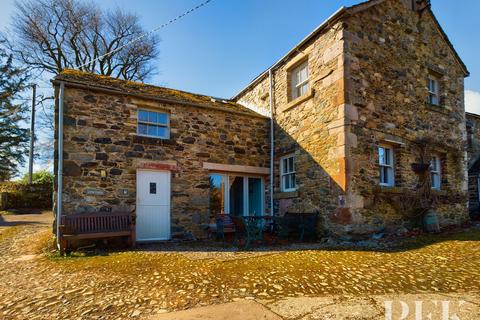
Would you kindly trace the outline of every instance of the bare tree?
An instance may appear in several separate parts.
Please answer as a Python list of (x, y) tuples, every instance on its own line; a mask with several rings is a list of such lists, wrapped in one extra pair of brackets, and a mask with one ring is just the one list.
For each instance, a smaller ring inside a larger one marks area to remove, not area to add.
[(67, 68), (76, 69), (129, 80), (138, 80), (143, 81), (155, 70), (151, 63), (158, 55), (158, 37), (153, 34), (146, 35), (132, 45), (124, 46), (131, 41), (143, 35), (144, 31), (137, 16), (118, 9), (113, 11), (102, 11), (96, 4), (77, 0), (22, 0), (16, 2), (16, 11), (13, 18), (12, 29), (10, 40), (11, 48), (24, 64), (35, 70), (52, 74), (56, 74)]
[[(88, 0), (19, 0), (15, 2), (16, 9), (12, 17), (12, 24), (10, 30), (0, 34), (0, 42), (13, 57), (37, 77), (37, 85), (40, 81), (37, 99), (37, 140), (35, 157), (45, 165), (50, 164), (53, 157), (53, 139), (54, 123), (52, 91), (45, 88), (50, 86), (48, 79), (67, 68), (76, 69), (128, 80), (145, 81), (155, 70), (152, 63), (158, 55), (159, 38), (153, 34), (145, 34), (138, 16), (118, 9), (110, 11), (101, 10), (99, 6)], [(140, 36), (140, 40), (131, 45), (126, 45)]]

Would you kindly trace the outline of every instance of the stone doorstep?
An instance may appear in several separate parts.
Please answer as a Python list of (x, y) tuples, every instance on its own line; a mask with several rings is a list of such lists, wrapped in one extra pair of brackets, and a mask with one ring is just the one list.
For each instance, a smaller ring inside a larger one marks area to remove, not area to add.
[(217, 305), (214, 305), (167, 313), (157, 315), (147, 318), (150, 320), (202, 320), (281, 320), (283, 319), (261, 304), (251, 300), (242, 300), (240, 301)]

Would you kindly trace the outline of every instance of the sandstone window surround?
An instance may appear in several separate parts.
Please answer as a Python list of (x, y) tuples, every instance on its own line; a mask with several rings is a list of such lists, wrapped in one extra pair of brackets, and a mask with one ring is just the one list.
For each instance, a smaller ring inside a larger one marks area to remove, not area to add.
[(431, 181), (431, 185), (432, 189), (440, 190), (441, 188), (441, 161), (439, 156), (433, 156), (430, 163)]
[(155, 111), (147, 109), (138, 109), (137, 114), (137, 134), (140, 136), (150, 137), (164, 139), (170, 139), (170, 117), (168, 113), (164, 112)]
[(296, 191), (297, 187), (296, 180), (295, 155), (288, 155), (284, 156), (280, 159), (280, 170), (281, 192), (291, 192)]
[(428, 98), (427, 102), (431, 105), (438, 106), (440, 105), (440, 85), (439, 78), (434, 75), (430, 74), (428, 77), (427, 81), (428, 93)]
[(285, 112), (313, 97), (314, 91), (311, 86), (309, 56), (313, 49), (310, 47), (305, 50), (300, 52), (297, 56), (288, 62), (285, 66), (287, 77), (286, 81), (287, 85), (287, 103), (279, 108), (280, 112)]
[(378, 154), (380, 174), (379, 181), (380, 186), (389, 187), (395, 187), (394, 170), (394, 152), (393, 148), (389, 146), (382, 145), (378, 147)]
[(309, 87), (309, 76), (308, 59), (306, 59), (290, 71), (291, 97), (292, 100), (296, 99), (308, 93)]

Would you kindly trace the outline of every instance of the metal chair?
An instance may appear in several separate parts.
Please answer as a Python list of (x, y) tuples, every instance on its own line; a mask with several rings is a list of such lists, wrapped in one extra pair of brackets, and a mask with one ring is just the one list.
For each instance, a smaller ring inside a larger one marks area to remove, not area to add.
[(250, 246), (253, 242), (258, 241), (262, 241), (263, 239), (263, 226), (262, 221), (255, 219), (253, 219), (243, 218), (245, 223), (247, 239), (246, 241), (245, 248), (250, 248)]
[(222, 239), (223, 243), (225, 243), (225, 238), (224, 225), (224, 221), (223, 217), (217, 216), (215, 220), (216, 224), (216, 240)]
[(240, 217), (236, 216), (231, 216), (232, 221), (234, 225), (235, 231), (234, 241), (234, 245), (237, 246), (239, 245), (239, 241), (243, 238), (244, 240), (246, 233), (246, 228), (244, 220)]

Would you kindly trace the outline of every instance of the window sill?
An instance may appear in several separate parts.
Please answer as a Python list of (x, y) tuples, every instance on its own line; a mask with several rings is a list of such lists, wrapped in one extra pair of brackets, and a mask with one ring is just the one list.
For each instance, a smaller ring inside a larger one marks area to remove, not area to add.
[(288, 103), (279, 111), (284, 112), (285, 112), (291, 109), (299, 104), (308, 100), (314, 96), (314, 91), (311, 87), (305, 94), (297, 98), (296, 98)]
[(436, 105), (428, 103), (426, 103), (427, 109), (428, 109), (432, 111), (447, 115), (448, 115), (449, 111), (445, 106), (440, 105)]
[(445, 189), (436, 189), (432, 188), (431, 190), (433, 195), (440, 196), (447, 196), (449, 193), (449, 191)]
[(293, 191), (285, 192), (275, 193), (273, 197), (276, 200), (282, 199), (297, 198), (298, 196), (298, 189), (297, 191)]
[(147, 136), (139, 135), (137, 134), (133, 134), (133, 142), (136, 143), (142, 144), (159, 145), (170, 145), (175, 144), (175, 140), (162, 138)]
[(383, 186), (379, 185), (377, 188), (377, 191), (383, 193), (400, 194), (405, 192), (408, 191), (404, 188), (392, 186)]

